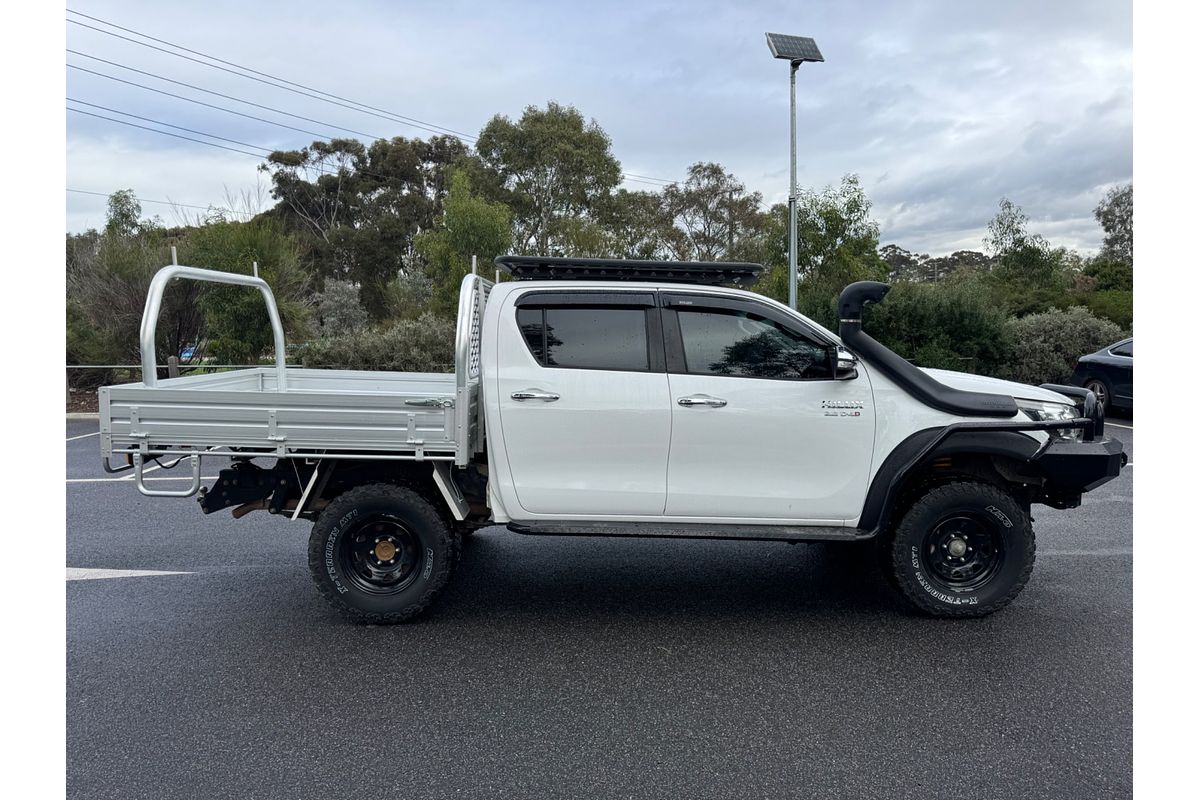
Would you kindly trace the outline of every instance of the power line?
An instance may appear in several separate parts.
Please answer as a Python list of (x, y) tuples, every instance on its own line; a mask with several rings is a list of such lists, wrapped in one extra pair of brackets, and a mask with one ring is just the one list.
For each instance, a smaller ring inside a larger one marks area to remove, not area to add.
[[(355, 106), (361, 104), (351, 105), (267, 80), (242, 72), (178, 53), (89, 25), (69, 18), (66, 22), (97, 32), (202, 65), (300, 95), (366, 114), (420, 129), (439, 135), (451, 135), (460, 138), (477, 138), (445, 127), (388, 112), (379, 113)], [(163, 41), (146, 35), (134, 32), (139, 36), (157, 41)], [(217, 61), (223, 60), (202, 54), (205, 58)], [(178, 49), (187, 49), (173, 44), (167, 43)], [(120, 27), (107, 22), (102, 22), (113, 27)], [(88, 16), (75, 12), (70, 12), (83, 16)], [(97, 19), (92, 16), (88, 19)], [(238, 69), (247, 69), (242, 66)], [(294, 84), (299, 87), (303, 84)], [(348, 101), (353, 104), (357, 101)], [(131, 30), (124, 28), (119, 28), (123, 30)]]
[[(469, 144), (475, 142), (478, 137), (439, 125), (385, 110), (304, 84), (267, 73), (122, 26), (103, 19), (67, 8), (68, 13), (198, 56), (209, 61), (204, 61), (152, 45), (68, 18), (67, 22), (170, 55), (311, 98), (441, 135), (451, 135)], [(82, 53), (68, 49), (69, 52), (163, 80), (192, 88), (289, 116), (376, 139), (384, 138), (282, 111), (206, 90)], [(668, 185), (676, 181), (629, 173), (620, 173), (626, 180), (653, 185)], [(210, 63), (211, 60), (245, 72), (240, 72)], [(314, 92), (325, 97), (317, 97), (307, 92)], [(289, 85), (284, 86), (271, 81)]]
[(142, 120), (148, 122), (223, 141), (265, 151), (269, 154), (273, 149), (263, 147), (215, 135), (142, 116), (77, 99), (68, 96), (66, 101), (88, 106), (124, 116)]
[[(337, 129), (373, 140), (385, 139), (389, 138), (352, 129), (289, 112), (204, 88), (118, 63), (67, 48), (67, 52), (107, 64), (139, 74), (222, 98), (305, 121)], [(127, 83), (132, 83), (68, 63), (67, 67)]]
[(242, 117), (310, 135), (320, 139), (331, 140), (334, 136), (315, 132), (249, 114), (184, 96), (146, 85), (91, 70), (76, 65), (66, 64), (67, 67), (145, 90)]
[[(167, 205), (174, 207), (187, 208), (209, 211), (214, 209), (238, 215), (252, 217), (256, 216), (255, 212), (240, 211), (220, 206), (204, 206), (175, 202), (176, 201), (150, 199), (134, 196), (139, 203), (147, 203)], [(66, 192), (71, 193), (96, 196), (108, 198), (112, 193), (108, 193), (78, 189), (67, 187)]]
[[(86, 102), (67, 98), (68, 102), (79, 102), (92, 107), (131, 117), (155, 124), (173, 128), (202, 136), (264, 151), (268, 155), (262, 155), (172, 133), (67, 106), (67, 110), (153, 132), (252, 156), (261, 160), (265, 160), (278, 149), (243, 142), (149, 118)], [(321, 164), (316, 164), (309, 166), (305, 165), (304, 169), (314, 169), (324, 174), (339, 174), (342, 169), (384, 181), (397, 180), (394, 176), (387, 176), (359, 168), (342, 166), (337, 169), (330, 169)], [(283, 168), (289, 165), (276, 164)]]

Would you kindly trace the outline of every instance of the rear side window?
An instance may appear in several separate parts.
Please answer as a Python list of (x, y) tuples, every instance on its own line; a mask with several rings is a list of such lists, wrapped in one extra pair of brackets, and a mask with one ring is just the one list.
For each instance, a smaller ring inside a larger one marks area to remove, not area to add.
[(680, 308), (678, 314), (687, 373), (748, 377), (803, 380), (832, 378), (828, 349), (796, 331), (748, 311), (719, 309), (687, 310)]
[(649, 371), (650, 365), (646, 309), (607, 305), (599, 306), (572, 305), (559, 307), (520, 307), (517, 311), (517, 322), (530, 351), (539, 364), (545, 367), (611, 370), (618, 371)]
[(1110, 352), (1114, 355), (1121, 356), (1132, 357), (1133, 344), (1132, 340), (1123, 344), (1113, 348)]

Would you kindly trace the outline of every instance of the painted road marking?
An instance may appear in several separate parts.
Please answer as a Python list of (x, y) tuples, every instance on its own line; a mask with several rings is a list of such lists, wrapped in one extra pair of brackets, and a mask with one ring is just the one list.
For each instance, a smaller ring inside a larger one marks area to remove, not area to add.
[(66, 567), (66, 581), (101, 579), (131, 577), (178, 575), (185, 575), (196, 574), (193, 572), (142, 570), (102, 569), (82, 568), (74, 568)]
[(1105, 425), (1108, 426), (1116, 427), (1129, 430), (1133, 430), (1133, 426), (1128, 426), (1115, 423), (1106, 420)]
[(100, 430), (95, 432), (69, 437), (65, 440), (68, 442), (93, 436), (100, 435)]

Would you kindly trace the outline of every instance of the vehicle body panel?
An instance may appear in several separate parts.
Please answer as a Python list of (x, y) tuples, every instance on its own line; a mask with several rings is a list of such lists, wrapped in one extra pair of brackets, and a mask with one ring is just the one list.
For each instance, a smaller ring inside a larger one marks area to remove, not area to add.
[(1102, 380), (1110, 392), (1110, 402), (1113, 406), (1126, 409), (1133, 409), (1133, 364), (1132, 349), (1133, 337), (1115, 343), (1090, 354), (1081, 357), (1078, 361), (1070, 381), (1073, 385), (1084, 386), (1091, 380)]

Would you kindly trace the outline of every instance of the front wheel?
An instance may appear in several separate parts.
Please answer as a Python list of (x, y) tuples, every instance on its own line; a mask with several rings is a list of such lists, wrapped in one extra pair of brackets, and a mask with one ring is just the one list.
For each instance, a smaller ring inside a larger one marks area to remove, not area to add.
[(354, 622), (380, 624), (407, 622), (422, 613), (443, 589), (450, 576), (456, 552), (454, 534), (429, 502), (412, 490), (387, 484), (372, 484), (351, 489), (331, 502), (322, 512), (314, 526), (309, 541), (309, 568), (318, 587), (329, 603)]
[(1028, 513), (1009, 494), (990, 484), (975, 482), (956, 482), (934, 488), (914, 502), (903, 517), (887, 543), (892, 574), (901, 593), (922, 612), (941, 617), (982, 617), (1002, 608), (1017, 596), (1031, 575), (1035, 557), (1035, 539)]
[(1111, 392), (1106, 382), (1100, 379), (1093, 378), (1085, 382), (1084, 388), (1093, 392), (1095, 396), (1097, 403), (1107, 415), (1112, 409), (1111, 398)]

